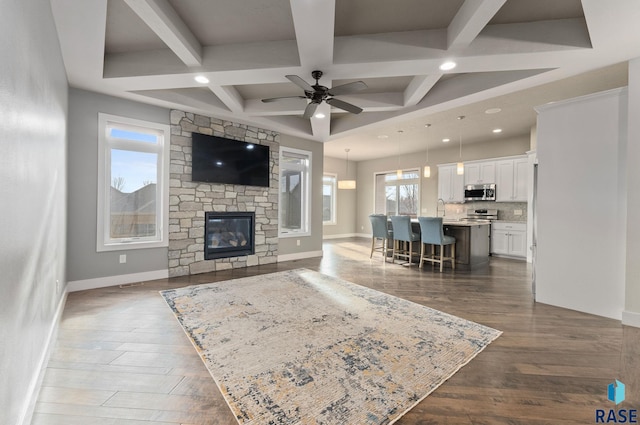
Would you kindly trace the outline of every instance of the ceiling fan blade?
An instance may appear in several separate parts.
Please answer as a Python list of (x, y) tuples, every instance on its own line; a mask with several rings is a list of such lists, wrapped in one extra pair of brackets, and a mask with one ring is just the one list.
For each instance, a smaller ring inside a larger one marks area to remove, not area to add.
[(328, 92), (329, 95), (333, 96), (351, 93), (363, 90), (369, 87), (363, 82), (359, 81), (353, 82), (341, 85), (331, 88)]
[(313, 87), (300, 77), (296, 75), (286, 75), (285, 77), (298, 86), (304, 90), (308, 92), (314, 92), (315, 90)]
[(316, 110), (319, 104), (314, 102), (310, 102), (305, 109), (303, 116), (304, 119), (308, 119), (312, 117)]
[(269, 103), (281, 100), (288, 99), (306, 99), (306, 97), (304, 96), (286, 96), (284, 97), (279, 97), (262, 99), (261, 101), (265, 103)]
[(354, 114), (358, 114), (362, 112), (364, 110), (363, 109), (359, 107), (349, 103), (334, 98), (326, 99), (326, 103), (330, 104), (330, 105)]

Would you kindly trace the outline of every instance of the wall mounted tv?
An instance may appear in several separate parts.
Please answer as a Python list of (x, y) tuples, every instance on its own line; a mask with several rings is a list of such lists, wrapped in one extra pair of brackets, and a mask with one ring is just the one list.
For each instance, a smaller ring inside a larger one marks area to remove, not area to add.
[(196, 133), (192, 133), (192, 181), (243, 185), (252, 186), (269, 187), (269, 147), (225, 138)]

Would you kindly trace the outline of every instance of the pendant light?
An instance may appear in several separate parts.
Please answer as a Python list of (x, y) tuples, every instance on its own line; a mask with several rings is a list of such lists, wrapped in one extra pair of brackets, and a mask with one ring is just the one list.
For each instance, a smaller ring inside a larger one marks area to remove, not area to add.
[(356, 189), (356, 181), (354, 180), (349, 180), (349, 174), (348, 167), (349, 163), (348, 156), (350, 149), (346, 148), (348, 149), (345, 149), (346, 155), (346, 170), (345, 179), (343, 180), (339, 180), (338, 183), (338, 189), (340, 189), (351, 190)]
[(398, 144), (398, 166), (396, 174), (397, 174), (397, 179), (402, 179), (403, 173), (403, 171), (400, 166), (400, 152), (403, 130), (398, 130), (399, 137)]
[[(461, 122), (459, 125), (459, 162), (457, 163), (457, 167), (456, 169), (457, 175), (463, 175), (464, 173), (464, 164), (462, 161), (462, 149)], [(465, 117), (466, 116), (462, 115), (457, 117), (458, 121), (462, 121)]]
[(424, 124), (427, 129), (427, 133), (426, 152), (426, 158), (425, 165), (423, 171), (423, 176), (426, 178), (430, 178), (431, 174), (430, 166), (428, 165), (429, 163), (429, 146), (428, 129), (430, 128), (431, 124)]

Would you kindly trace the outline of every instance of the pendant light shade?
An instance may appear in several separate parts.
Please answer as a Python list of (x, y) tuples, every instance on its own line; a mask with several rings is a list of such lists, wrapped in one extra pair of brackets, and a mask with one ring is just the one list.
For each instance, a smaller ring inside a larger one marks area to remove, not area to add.
[(403, 173), (403, 171), (400, 166), (400, 151), (402, 136), (403, 130), (398, 130), (399, 137), (398, 144), (398, 158), (397, 163), (398, 161), (398, 166), (396, 174), (397, 175), (397, 179), (402, 179)]
[[(462, 161), (462, 149), (461, 122), (459, 125), (459, 162), (457, 163), (457, 167), (456, 169), (457, 175), (463, 175), (464, 173), (464, 164)], [(465, 117), (466, 116), (462, 115), (457, 117), (458, 121), (462, 121)]]
[(341, 180), (338, 181), (338, 189), (340, 189), (351, 190), (356, 189), (356, 181), (354, 180), (348, 180), (349, 176), (348, 165), (349, 167), (348, 153), (351, 149), (345, 149), (346, 155), (346, 170), (345, 179)]
[[(429, 164), (428, 166), (429, 160), (429, 139), (427, 136), (426, 151), (426, 159), (425, 164), (426, 164), (423, 169), (423, 174), (424, 178), (430, 178), (431, 174), (431, 170)], [(430, 129), (431, 124), (424, 124), (428, 131), (429, 127)]]

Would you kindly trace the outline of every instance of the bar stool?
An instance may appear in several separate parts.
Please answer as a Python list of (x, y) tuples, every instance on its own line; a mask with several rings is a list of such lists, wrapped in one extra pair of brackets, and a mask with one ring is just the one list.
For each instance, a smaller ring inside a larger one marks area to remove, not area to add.
[[(393, 231), (388, 228), (388, 220), (386, 214), (373, 214), (369, 216), (372, 227), (372, 240), (370, 257), (371, 259), (375, 249), (382, 252), (385, 262), (387, 257), (389, 249), (388, 244), (388, 240), (393, 238)], [(374, 247), (377, 240), (382, 240), (382, 246)]]
[[(393, 231), (393, 241), (394, 243), (392, 253), (392, 262), (395, 262), (395, 257), (407, 257), (410, 266), (412, 263), (412, 252), (413, 242), (420, 242), (420, 234), (413, 232), (411, 226), (411, 220), (409, 216), (396, 215), (398, 216), (391, 216), (392, 227)], [(404, 249), (400, 247), (400, 242), (408, 243), (408, 249)]]
[[(440, 264), (440, 272), (443, 272), (443, 265), (445, 261), (451, 261), (452, 269), (455, 269), (455, 247), (456, 239), (443, 233), (443, 217), (418, 217), (421, 231), (421, 244), (420, 263), (419, 267), (422, 268), (424, 261), (427, 261)], [(425, 256), (425, 245), (431, 244), (431, 257)], [(445, 245), (451, 245), (450, 257), (444, 257)], [(439, 259), (435, 254), (435, 246), (439, 246)]]

